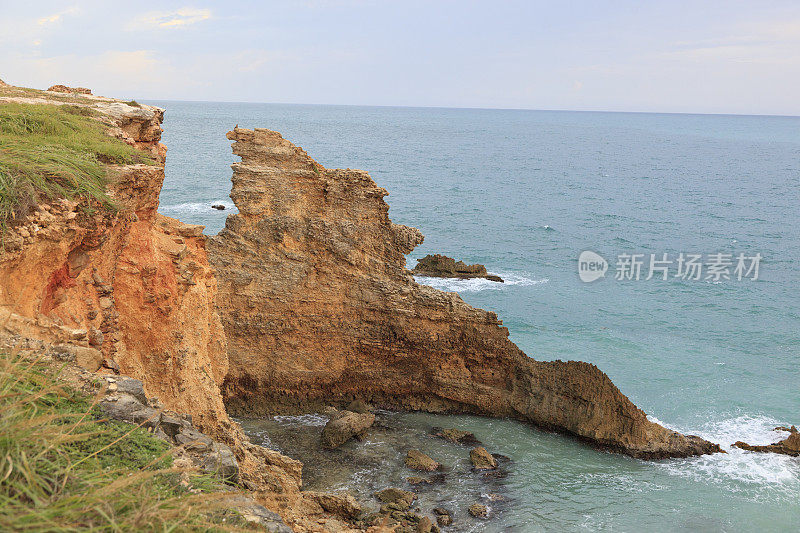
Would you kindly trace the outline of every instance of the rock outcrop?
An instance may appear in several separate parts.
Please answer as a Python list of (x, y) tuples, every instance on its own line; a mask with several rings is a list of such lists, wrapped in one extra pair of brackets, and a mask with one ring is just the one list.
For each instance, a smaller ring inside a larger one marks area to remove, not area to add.
[(492, 470), (497, 468), (498, 464), (496, 459), (482, 446), (474, 447), (470, 452), (470, 459), (473, 465), (476, 470)]
[(377, 406), (435, 412), (457, 412), (516, 418), (546, 429), (571, 434), (595, 445), (641, 458), (679, 457), (720, 451), (717, 445), (672, 431), (650, 421), (595, 365), (581, 362), (542, 362), (529, 358), (513, 344), (495, 314), (468, 306), (459, 296), (417, 284), (405, 266), (405, 255), (424, 240), (419, 230), (390, 222), (384, 191), (362, 170), (328, 170), (274, 131), (237, 128), (227, 134), (242, 162), (235, 163), (231, 196), (240, 213), (228, 216), (225, 228), (209, 241), (209, 255), (220, 282), (217, 299), (228, 343), (229, 368), (223, 389), (228, 407), (239, 413), (259, 413), (315, 408), (331, 401), (343, 406), (357, 397)]
[(51, 92), (68, 93), (83, 94), (90, 95), (93, 93), (90, 89), (83, 87), (71, 87), (60, 84), (50, 86), (47, 90)]
[(462, 261), (456, 261), (452, 258), (439, 254), (427, 255), (423, 258), (418, 260), (418, 263), (412, 271), (414, 275), (422, 276), (466, 279), (477, 278), (482, 278), (502, 283), (504, 280), (498, 275), (488, 273), (484, 265), (478, 264), (468, 265)]
[(777, 453), (796, 457), (800, 456), (800, 434), (794, 425), (789, 428), (775, 428), (781, 430), (788, 430), (790, 434), (784, 439), (768, 445), (750, 445), (741, 441), (737, 441), (733, 446), (750, 451), (768, 453)]

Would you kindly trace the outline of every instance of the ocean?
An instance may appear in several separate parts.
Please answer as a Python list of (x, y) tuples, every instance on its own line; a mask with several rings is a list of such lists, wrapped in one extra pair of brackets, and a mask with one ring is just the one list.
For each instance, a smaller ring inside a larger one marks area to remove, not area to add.
[[(472, 430), (490, 450), (511, 458), (502, 487), (509, 503), (487, 521), (462, 520), (462, 531), (787, 531), (800, 527), (800, 458), (747, 452), (726, 447), (738, 440), (764, 445), (787, 436), (773, 427), (800, 423), (800, 117), (371, 107), (182, 102), (147, 102), (166, 108), (163, 140), (169, 149), (160, 212), (187, 222), (206, 225), (206, 234), (216, 234), (235, 207), (228, 197), (233, 157), (225, 132), (236, 126), (276, 129), (328, 168), (362, 168), (387, 190), (392, 221), (420, 228), (426, 241), (408, 256), (409, 268), (427, 253), (441, 253), (485, 266), (507, 280), (503, 285), (483, 280), (419, 279), (442, 290), (455, 291), (471, 305), (494, 311), (509, 329), (512, 340), (531, 357), (542, 360), (581, 360), (597, 364), (634, 403), (665, 426), (721, 443), (730, 453), (689, 459), (648, 462), (597, 451), (571, 439), (509, 421), (460, 416), (449, 424)], [(606, 276), (589, 283), (580, 279), (578, 256), (588, 249), (607, 261)], [(448, 423), (445, 417), (416, 413), (387, 415), (413, 433)], [(268, 440), (265, 428), (314, 428), (319, 421), (312, 418), (245, 423), (252, 435)], [(700, 256), (701, 276), (677, 276), (680, 256)], [(337, 478), (340, 489), (363, 484), (368, 470)], [(452, 501), (485, 495), (441, 494)], [(455, 484), (449, 491), (476, 491), (475, 486)], [(659, 267), (649, 281), (651, 254)], [(215, 202), (228, 206), (224, 212), (210, 209)]]

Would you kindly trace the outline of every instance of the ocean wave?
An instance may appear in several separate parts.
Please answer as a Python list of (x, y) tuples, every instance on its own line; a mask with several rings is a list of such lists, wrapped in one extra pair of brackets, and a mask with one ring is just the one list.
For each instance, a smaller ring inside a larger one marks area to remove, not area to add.
[(235, 209), (235, 205), (229, 200), (216, 200), (209, 202), (189, 202), (177, 204), (159, 205), (159, 212), (164, 214), (175, 213), (207, 213), (216, 211), (210, 206), (219, 204), (224, 205), (226, 209), (221, 212), (226, 212), (232, 209)]
[[(714, 454), (660, 463), (670, 474), (693, 478), (699, 481), (724, 483), (731, 482), (741, 483), (756, 489), (755, 496), (759, 495), (759, 489), (769, 488), (773, 496), (777, 493), (789, 498), (800, 498), (800, 459), (780, 454), (751, 452), (732, 447), (733, 442), (742, 441), (755, 445), (764, 445), (776, 442), (788, 436), (788, 432), (774, 431), (774, 427), (786, 425), (786, 421), (782, 421), (766, 416), (743, 415), (709, 422), (697, 429), (675, 428), (663, 423), (654, 417), (647, 416), (649, 419), (671, 429), (697, 435), (712, 442), (718, 443), (727, 454)], [(733, 483), (729, 490), (737, 490)]]
[(329, 420), (329, 417), (321, 414), (305, 414), (301, 415), (279, 415), (272, 417), (276, 422), (290, 426), (301, 426), (324, 427)]
[(415, 280), (419, 283), (425, 285), (447, 292), (476, 292), (486, 290), (501, 290), (510, 286), (531, 286), (549, 283), (549, 278), (542, 278), (536, 279), (515, 273), (496, 271), (495, 273), (505, 280), (501, 283), (481, 278), (462, 279), (450, 278), (444, 278), (421, 276), (415, 276)]

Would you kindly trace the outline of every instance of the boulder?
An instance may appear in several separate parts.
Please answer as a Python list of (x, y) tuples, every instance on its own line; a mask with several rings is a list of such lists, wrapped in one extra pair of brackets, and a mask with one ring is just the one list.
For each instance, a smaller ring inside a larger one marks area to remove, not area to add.
[(422, 516), (417, 523), (416, 533), (430, 533), (434, 531), (434, 526), (430, 518), (426, 516)]
[(206, 452), (211, 450), (213, 445), (212, 439), (199, 431), (191, 427), (183, 427), (174, 437), (176, 444), (184, 447), (187, 451), (202, 452)]
[(238, 482), (239, 468), (238, 463), (233, 452), (227, 445), (217, 442), (213, 442), (210, 453), (201, 458), (200, 465), (202, 470), (208, 473), (215, 474), (227, 482), (234, 483)]
[(144, 405), (131, 395), (127, 394), (116, 394), (112, 397), (106, 397), (101, 400), (99, 404), (104, 413), (110, 418), (148, 427), (154, 427), (158, 426), (160, 419), (160, 415), (158, 411)]
[(439, 254), (430, 255), (430, 254), (419, 260), (412, 272), (416, 275), (424, 276), (467, 279), (472, 278), (482, 278), (503, 283), (503, 279), (496, 275), (487, 273), (485, 266), (478, 264), (468, 265), (461, 261), (456, 261), (452, 258)]
[(405, 461), (405, 465), (410, 468), (416, 470), (432, 472), (441, 469), (442, 465), (430, 457), (416, 449), (412, 449), (408, 451)]
[(375, 497), (383, 503), (392, 503), (399, 504), (400, 506), (399, 510), (406, 510), (410, 508), (413, 502), (417, 497), (415, 493), (396, 488), (386, 488), (376, 493)]
[(304, 491), (303, 495), (319, 504), (325, 511), (332, 514), (349, 520), (356, 518), (361, 514), (362, 510), (360, 505), (351, 494), (334, 494), (309, 491)]
[(432, 431), (433, 435), (444, 439), (452, 443), (468, 445), (479, 445), (480, 442), (473, 433), (453, 428), (433, 428)]
[(488, 516), (488, 510), (487, 506), (479, 503), (473, 503), (468, 510), (470, 514), (474, 517), (479, 518), (484, 518)]
[(224, 205), (220, 204), (215, 204), (211, 206), (213, 209), (220, 210), (225, 210), (226, 208)]
[(330, 449), (337, 448), (352, 438), (358, 436), (363, 436), (365, 432), (375, 422), (375, 416), (370, 413), (357, 413), (349, 411), (341, 411), (334, 414), (328, 422), (322, 432), (321, 436), (323, 447)]
[(470, 452), (470, 459), (473, 465), (476, 470), (491, 470), (497, 468), (497, 461), (484, 447), (478, 446), (480, 447), (473, 448)]
[(435, 508), (431, 511), (436, 515), (437, 524), (441, 526), (448, 526), (452, 525), (453, 521), (452, 515), (447, 509), (441, 508)]

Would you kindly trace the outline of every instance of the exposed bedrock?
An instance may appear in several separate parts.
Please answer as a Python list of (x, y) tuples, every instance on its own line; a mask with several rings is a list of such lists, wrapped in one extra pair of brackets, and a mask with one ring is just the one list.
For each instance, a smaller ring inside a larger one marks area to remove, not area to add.
[(217, 300), (228, 344), (229, 368), (222, 388), (229, 408), (238, 413), (261, 413), (290, 409), (303, 410), (331, 403), (343, 406), (357, 398), (379, 406), (435, 412), (457, 412), (517, 418), (543, 428), (571, 434), (602, 447), (643, 458), (679, 457), (720, 451), (718, 446), (697, 437), (683, 435), (651, 422), (597, 367), (583, 362), (541, 362), (529, 358), (514, 345), (494, 313), (468, 306), (459, 296), (417, 284), (405, 266), (405, 255), (424, 240), (419, 230), (390, 222), (386, 194), (363, 170), (327, 170), (275, 131), (237, 129), (227, 134), (242, 162), (235, 163), (231, 196), (240, 213), (228, 216), (225, 229), (207, 243), (210, 260), (217, 272), (218, 288)]

